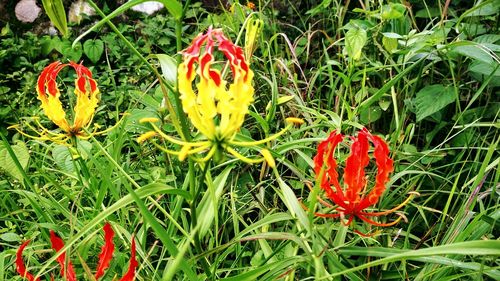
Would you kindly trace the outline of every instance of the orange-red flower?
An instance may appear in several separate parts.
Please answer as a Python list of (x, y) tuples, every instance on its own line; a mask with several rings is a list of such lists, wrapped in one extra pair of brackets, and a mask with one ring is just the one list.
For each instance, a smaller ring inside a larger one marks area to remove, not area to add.
[[(103, 229), (105, 233), (105, 243), (103, 246), (99, 255), (99, 260), (94, 278), (97, 280), (104, 275), (105, 271), (109, 266), (115, 247), (113, 242), (114, 232), (109, 223), (106, 223)], [(66, 252), (62, 252), (56, 260), (59, 264), (61, 268), (60, 273), (62, 277), (65, 277), (66, 281), (76, 281), (76, 275), (72, 262), (66, 259)], [(16, 269), (19, 274), (30, 281), (39, 281), (41, 278), (36, 278), (31, 274), (27, 270), (22, 257), (23, 252), (26, 246), (30, 243), (30, 239), (21, 245), (16, 254)], [(135, 240), (132, 237), (131, 251), (131, 255), (128, 269), (124, 276), (119, 281), (133, 281), (135, 278), (135, 270), (138, 265), (136, 258)], [(64, 242), (54, 231), (50, 231), (50, 238), (53, 249), (58, 253), (64, 246)]]
[[(382, 138), (372, 135), (365, 128), (360, 131), (356, 137), (352, 136), (348, 138), (351, 152), (345, 162), (342, 186), (339, 179), (339, 175), (337, 171), (337, 161), (335, 157), (335, 151), (338, 145), (346, 140), (343, 135), (334, 131), (330, 134), (328, 138), (319, 144), (317, 154), (314, 158), (314, 169), (321, 188), (325, 191), (327, 197), (337, 205), (333, 213), (326, 214), (316, 213), (317, 216), (324, 217), (343, 217), (347, 218), (346, 225), (349, 225), (356, 217), (363, 221), (376, 226), (390, 226), (398, 223), (401, 218), (389, 223), (380, 223), (368, 218), (385, 215), (393, 212), (399, 209), (407, 203), (411, 197), (401, 204), (391, 210), (380, 212), (370, 212), (365, 210), (376, 204), (386, 189), (386, 184), (389, 180), (389, 176), (393, 169), (393, 161), (389, 156), (389, 149), (386, 143)], [(374, 186), (370, 188), (365, 173), (365, 168), (370, 164), (370, 155), (374, 158), (377, 169)], [(370, 154), (370, 143), (374, 150)]]
[[(55, 124), (59, 127), (62, 132), (53, 131), (48, 129), (36, 118), (31, 118), (34, 123), (35, 127), (30, 122), (26, 122), (26, 126), (38, 135), (33, 135), (23, 132), (18, 124), (10, 127), (15, 129), (20, 133), (28, 137), (40, 140), (49, 140), (60, 143), (64, 143), (73, 136), (84, 139), (88, 139), (93, 135), (97, 135), (109, 131), (109, 129), (98, 132), (99, 125), (95, 124), (93, 129), (90, 128), (99, 100), (99, 89), (96, 82), (92, 77), (91, 71), (86, 67), (75, 62), (63, 63), (57, 61), (47, 65), (38, 78), (36, 90), (37, 96), (41, 103), (41, 107), (45, 115)], [(57, 82), (57, 78), (61, 70), (68, 66), (72, 67), (76, 71), (75, 87), (74, 92), (75, 96), (73, 109), (71, 112), (66, 109), (71, 106), (62, 104), (60, 99), (61, 95)], [(92, 131), (87, 134), (86, 131)]]

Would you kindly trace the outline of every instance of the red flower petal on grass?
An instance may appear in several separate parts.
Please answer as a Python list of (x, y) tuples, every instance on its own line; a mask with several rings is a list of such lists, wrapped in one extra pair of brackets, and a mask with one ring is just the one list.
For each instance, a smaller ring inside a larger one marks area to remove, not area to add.
[(16, 253), (16, 262), (15, 260), (16, 265), (16, 269), (19, 274), (30, 281), (38, 281), (41, 279), (37, 278), (35, 279), (33, 275), (28, 272), (24, 264), (24, 262), (22, 256), (23, 252), (25, 248), (30, 242), (30, 240), (27, 240), (20, 246)]
[(344, 173), (344, 183), (346, 186), (346, 191), (345, 195), (347, 200), (351, 203), (358, 203), (361, 199), (361, 194), (362, 190), (366, 187), (365, 169), (369, 163), (370, 157), (369, 159), (368, 153), (369, 145), (367, 135), (362, 131), (358, 133), (358, 138), (352, 137), (354, 141), (351, 146), (351, 155), (347, 158)]
[[(314, 158), (314, 168), (317, 179), (329, 199), (338, 206), (329, 214), (315, 213), (318, 217), (335, 218), (346, 216), (347, 221), (345, 225), (351, 224), (355, 217), (374, 226), (392, 226), (399, 222), (400, 218), (389, 223), (381, 223), (372, 220), (366, 217), (377, 217), (389, 214), (394, 212), (401, 208), (411, 200), (411, 196), (402, 203), (392, 209), (380, 212), (374, 212), (366, 211), (365, 209), (376, 204), (386, 189), (386, 185), (389, 180), (389, 176), (393, 171), (393, 160), (389, 157), (390, 152), (387, 143), (381, 138), (377, 136), (373, 136), (365, 127), (355, 136), (350, 137), (350, 154), (345, 162), (345, 164), (342, 187), (340, 184), (337, 169), (337, 163), (334, 155), (337, 145), (344, 140), (343, 136), (335, 131), (331, 133), (328, 138), (320, 143), (317, 150), (317, 154)], [(369, 164), (370, 160), (370, 147), (373, 147), (373, 156), (377, 169), (377, 174), (375, 178), (375, 184), (370, 188), (367, 182), (365, 170)]]
[[(76, 281), (76, 274), (72, 265), (71, 261), (68, 261), (67, 266), (66, 275), (65, 273), (66, 253), (64, 252), (56, 259), (59, 264), (61, 268), (61, 276), (66, 277), (66, 281)], [(62, 239), (56, 235), (54, 231), (50, 230), (50, 238), (52, 246), (53, 249), (57, 252), (58, 252), (64, 247), (64, 243)]]
[(105, 239), (105, 243), (103, 246), (99, 255), (99, 260), (95, 277), (96, 280), (103, 276), (105, 271), (109, 266), (110, 262), (112, 258), (115, 246), (113, 242), (114, 232), (110, 224), (106, 223), (103, 228), (103, 229), (105, 233), (104, 237)]
[(133, 281), (135, 278), (135, 270), (138, 264), (137, 260), (136, 259), (136, 249), (134, 237), (132, 237), (131, 251), (131, 255), (129, 263), (129, 267), (126, 273), (119, 281)]

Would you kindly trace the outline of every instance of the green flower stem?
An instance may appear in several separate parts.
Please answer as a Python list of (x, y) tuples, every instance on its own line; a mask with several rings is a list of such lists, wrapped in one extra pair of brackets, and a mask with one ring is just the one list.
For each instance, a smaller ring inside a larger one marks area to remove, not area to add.
[[(197, 209), (198, 201), (202, 189), (204, 185), (206, 175), (209, 169), (211, 161), (207, 161), (204, 166), (198, 182), (198, 188), (196, 184), (190, 186), (194, 188), (191, 191), (193, 198), (190, 205), (191, 215), (191, 225), (192, 229), (197, 229), (198, 222), (197, 219)], [(201, 265), (206, 273), (209, 280), (215, 280), (213, 275), (210, 269), (210, 265), (203, 254), (203, 250), (201, 246), (199, 234), (196, 230), (193, 234), (194, 245), (196, 250), (200, 256)], [(190, 177), (190, 179), (193, 178), (194, 180), (194, 176)], [(189, 174), (194, 175), (194, 172)], [(194, 161), (190, 161), (191, 164)], [(194, 164), (193, 167), (194, 170)]]
[[(193, 199), (190, 205), (192, 218), (191, 225), (194, 230), (197, 226), (197, 214), (196, 207), (198, 203), (198, 199), (203, 185), (205, 177), (210, 165), (210, 161), (206, 162), (198, 183), (199, 187), (197, 187), (194, 161), (190, 156), (188, 160), (189, 176), (189, 187), (193, 194)], [(181, 52), (183, 48), (182, 43), (182, 33), (183, 21), (186, 11), (190, 4), (190, 0), (187, 0), (183, 8), (181, 16), (176, 22), (175, 32), (176, 36), (176, 44), (177, 52)], [(211, 280), (215, 280), (210, 270), (210, 266), (207, 260), (203, 256), (201, 259), (201, 264), (209, 279)], [(193, 238), (196, 251), (200, 254), (204, 253), (203, 252), (200, 241), (199, 233), (196, 230), (193, 234)], [(177, 104), (177, 114), (186, 120), (186, 116), (182, 109), (182, 105), (178, 94), (173, 96), (176, 104)], [(191, 138), (187, 124), (185, 126), (181, 126), (185, 140), (189, 142)], [(177, 62), (178, 66), (182, 61), (182, 56), (177, 56)]]

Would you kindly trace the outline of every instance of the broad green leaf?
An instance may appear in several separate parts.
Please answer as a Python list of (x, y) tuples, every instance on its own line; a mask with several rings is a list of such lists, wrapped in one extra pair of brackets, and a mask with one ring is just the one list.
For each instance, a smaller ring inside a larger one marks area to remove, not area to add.
[(384, 36), (382, 39), (382, 43), (384, 47), (388, 52), (392, 52), (396, 50), (397, 50), (398, 45), (398, 41), (397, 39)]
[(382, 113), (382, 109), (378, 106), (371, 106), (367, 108), (362, 110), (360, 113), (360, 121), (364, 124), (368, 124), (372, 123), (376, 121), (381, 117)]
[(383, 5), (381, 11), (381, 15), (382, 19), (386, 20), (397, 19), (403, 17), (406, 10), (406, 8), (404, 5), (395, 3), (391, 3), (388, 5)]
[(79, 42), (72, 47), (72, 44), (68, 41), (63, 41), (61, 49), (61, 53), (68, 59), (72, 61), (78, 62), (80, 60), (83, 53), (82, 46), (80, 42)]
[(0, 239), (1, 239), (7, 242), (17, 242), (21, 241), (21, 237), (17, 234), (16, 233), (8, 232), (9, 233), (4, 233), (0, 235)]
[(498, 64), (496, 65), (486, 63), (479, 61), (477, 61), (469, 65), (469, 71), (476, 72), (487, 76), (492, 74), (493, 72), (495, 76), (500, 76), (500, 67), (498, 67)]
[(484, 34), (473, 39), (472, 41), (478, 43), (485, 43), (494, 44), (499, 41), (500, 41), (500, 34)]
[(104, 44), (102, 40), (98, 39), (92, 40), (94, 39), (90, 39), (86, 41), (85, 41), (83, 45), (83, 50), (85, 54), (94, 64), (98, 62), (104, 51)]
[(74, 170), (73, 158), (67, 146), (63, 145), (56, 145), (52, 150), (52, 156), (56, 164), (62, 171), (67, 172), (74, 172), (75, 168)]
[(415, 15), (416, 18), (430, 18), (439, 17), (441, 14), (441, 9), (436, 7), (432, 7), (430, 8), (422, 9), (416, 12)]
[[(23, 177), (21, 172), (18, 169), (13, 159), (8, 152), (7, 148), (6, 148), (4, 143), (0, 143), (0, 167), (9, 174), (13, 177), (22, 182)], [(24, 170), (26, 168), (30, 157), (29, 152), (27, 148), (24, 143), (20, 142), (15, 145), (11, 145), (11, 147), (14, 152), (17, 159), (21, 165)]]
[(464, 12), (462, 17), (484, 16), (486, 16), (493, 15), (498, 13), (500, 9), (500, 1), (496, 0), (492, 0), (488, 1), (484, 1), (479, 5), (475, 5), (470, 9), (465, 12)]
[[(179, 19), (182, 17), (182, 6), (180, 2), (176, 0), (162, 0), (158, 2), (160, 2), (162, 3), (173, 17), (178, 20)], [(142, 1), (140, 2), (144, 2), (146, 1)]]
[(345, 49), (349, 57), (355, 60), (359, 60), (361, 56), (362, 47), (363, 48), (367, 41), (367, 34), (365, 30), (361, 28), (357, 27), (352, 27), (354, 28), (349, 29), (345, 36)]
[(42, 0), (43, 7), (46, 13), (51, 21), (64, 37), (67, 37), (68, 33), (66, 13), (62, 0)]
[(171, 84), (172, 86), (176, 85), (177, 81), (177, 63), (175, 59), (168, 55), (164, 54), (157, 54), (155, 55), (154, 55), (158, 60), (160, 64), (162, 71), (163, 76), (167, 82)]
[(495, 62), (499, 62), (500, 60), (497, 55), (492, 52), (491, 49), (481, 44), (469, 41), (461, 41), (461, 42), (450, 44), (449, 47), (450, 51), (473, 59), (479, 60), (483, 62), (491, 64)]
[(442, 109), (447, 105), (455, 101), (455, 94), (454, 90), (452, 86), (445, 86), (440, 84), (436, 84), (425, 87), (416, 94), (416, 98), (414, 100), (416, 107), (416, 111), (417, 121), (421, 121), (426, 117), (432, 114), (437, 112)]

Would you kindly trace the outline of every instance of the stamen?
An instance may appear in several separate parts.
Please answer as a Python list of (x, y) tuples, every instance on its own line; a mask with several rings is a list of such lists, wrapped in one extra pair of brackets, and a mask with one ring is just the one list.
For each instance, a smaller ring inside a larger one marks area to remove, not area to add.
[(282, 135), (291, 128), (292, 125), (289, 125), (287, 126), (279, 132), (271, 136), (261, 140), (257, 141), (241, 141), (243, 142), (237, 141), (229, 141), (227, 142), (231, 145), (244, 147), (255, 146), (263, 144), (278, 138), (278, 137)]
[(136, 140), (138, 143), (141, 143), (157, 135), (156, 131), (151, 131), (147, 132), (138, 137)]
[(254, 164), (259, 163), (265, 161), (265, 158), (260, 158), (254, 159), (248, 158), (242, 155), (235, 150), (229, 146), (224, 147), (227, 151), (238, 159), (242, 161), (250, 164)]
[(275, 168), (276, 166), (275, 160), (274, 159), (270, 152), (266, 149), (262, 149), (260, 152), (263, 156), (270, 168)]

